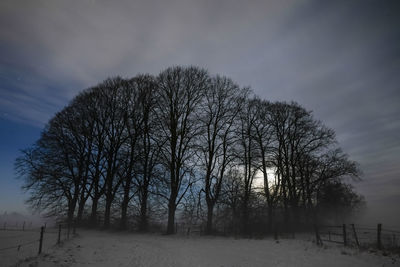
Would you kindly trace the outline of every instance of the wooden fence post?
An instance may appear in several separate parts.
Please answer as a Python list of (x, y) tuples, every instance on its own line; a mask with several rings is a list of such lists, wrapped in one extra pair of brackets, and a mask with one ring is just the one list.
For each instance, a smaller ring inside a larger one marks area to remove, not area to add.
[(381, 236), (382, 224), (378, 224), (377, 227), (377, 247), (378, 249), (382, 249)]
[(347, 241), (346, 228), (346, 224), (343, 224), (343, 240), (344, 246), (347, 246)]
[(319, 231), (317, 224), (314, 225), (314, 226), (316, 237), (316, 243), (318, 246), (322, 246), (323, 244), (323, 243), (320, 236)]
[(59, 224), (58, 235), (57, 245), (58, 244), (60, 244), (61, 240), (61, 224)]
[(360, 246), (357, 235), (355, 228), (355, 225), (353, 224), (351, 224), (353, 232), (353, 236), (354, 235), (357, 246), (359, 249)]
[(42, 225), (40, 235), (39, 245), (39, 249), (38, 254), (41, 254), (42, 250), (43, 238), (44, 231), (44, 227)]

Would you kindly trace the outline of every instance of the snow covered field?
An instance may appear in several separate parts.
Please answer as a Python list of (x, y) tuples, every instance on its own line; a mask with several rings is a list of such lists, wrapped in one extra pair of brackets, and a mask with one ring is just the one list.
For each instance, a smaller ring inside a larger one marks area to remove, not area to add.
[[(14, 266), (17, 262), (22, 261), (28, 258), (33, 258), (37, 256), (39, 248), (40, 228), (29, 228), (24, 231), (13, 228), (15, 229), (0, 230), (0, 267), (7, 266)], [(47, 227), (44, 232), (42, 247), (42, 252), (48, 252), (53, 251), (58, 240), (58, 228)], [(67, 240), (67, 231), (64, 226), (61, 231), (60, 240)], [(72, 232), (70, 236), (72, 237)]]
[[(17, 266), (111, 266), (177, 266), (187, 267), (198, 266), (249, 266), (253, 267), (260, 266), (400, 266), (400, 258), (396, 256), (383, 256), (341, 247), (331, 246), (323, 248), (318, 248), (311, 241), (284, 239), (277, 242), (271, 239), (260, 240), (248, 239), (240, 239), (216, 237), (202, 237), (164, 236), (157, 234), (148, 234), (144, 235), (122, 232), (112, 232), (80, 230), (78, 236), (65, 242), (61, 245), (48, 249), (39, 257), (24, 261), (20, 261)], [(1, 266), (8, 266), (5, 261), (1, 260)]]

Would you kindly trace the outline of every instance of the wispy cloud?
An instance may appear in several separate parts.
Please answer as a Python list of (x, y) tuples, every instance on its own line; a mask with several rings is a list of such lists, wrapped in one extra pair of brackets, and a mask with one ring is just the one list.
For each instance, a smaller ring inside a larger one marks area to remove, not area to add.
[[(26, 1), (4, 0), (0, 5), (0, 117), (21, 121), (41, 127), (79, 91), (113, 75), (132, 76), (140, 72), (157, 73), (167, 66), (181, 64), (194, 64), (208, 68), (210, 72), (228, 75), (241, 85), (251, 85), (256, 93), (270, 100), (295, 100), (314, 112), (314, 116), (336, 130), (340, 143), (353, 159), (357, 160), (365, 170), (366, 181), (381, 179), (381, 196), (386, 192), (400, 192), (399, 183), (392, 183), (398, 176), (396, 169), (400, 162), (400, 145), (398, 135), (400, 131), (400, 78), (398, 74), (400, 67), (400, 29), (399, 8), (390, 1), (336, 1), (332, 2), (310, 1), (265, 1), (259, 0), (245, 1), (99, 1), (95, 0), (73, 1), (52, 1), (48, 0)], [(374, 186), (365, 182), (366, 192), (372, 195)]]

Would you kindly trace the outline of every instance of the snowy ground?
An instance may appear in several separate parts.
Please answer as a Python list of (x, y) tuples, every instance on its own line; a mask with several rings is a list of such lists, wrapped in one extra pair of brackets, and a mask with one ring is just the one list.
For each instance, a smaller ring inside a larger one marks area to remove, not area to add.
[(260, 240), (213, 237), (164, 236), (157, 234), (140, 235), (121, 232), (105, 232), (80, 230), (78, 236), (65, 242), (60, 246), (54, 246), (39, 257), (19, 262), (18, 266), (112, 266), (172, 266), (176, 267), (209, 266), (236, 266), (318, 266), (400, 266), (400, 258), (396, 256), (386, 256), (333, 246), (322, 248), (316, 247), (312, 242), (303, 240), (280, 240), (278, 243), (271, 239)]
[[(39, 248), (40, 228), (30, 228), (23, 231), (20, 229), (16, 229), (0, 230), (0, 267), (7, 266), (13, 266), (18, 262), (28, 258), (33, 258), (37, 256)], [(47, 252), (53, 251), (58, 240), (58, 229), (49, 227), (45, 231), (43, 236), (42, 251)], [(67, 240), (67, 233), (65, 229), (62, 229), (60, 240)]]

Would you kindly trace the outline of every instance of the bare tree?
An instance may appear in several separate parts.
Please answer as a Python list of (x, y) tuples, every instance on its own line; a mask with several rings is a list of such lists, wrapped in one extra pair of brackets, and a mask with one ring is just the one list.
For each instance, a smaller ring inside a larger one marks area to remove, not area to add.
[(252, 136), (256, 143), (256, 147), (258, 152), (259, 169), (263, 176), (264, 194), (266, 198), (268, 207), (268, 230), (271, 231), (274, 216), (273, 212), (277, 204), (280, 185), (280, 180), (275, 180), (274, 177), (268, 177), (273, 167), (273, 161), (274, 137), (273, 126), (271, 122), (272, 118), (271, 109), (271, 103), (267, 101), (256, 98), (251, 101), (251, 105), (253, 105), (253, 111), (255, 115), (255, 119), (253, 121), (253, 127)]
[(245, 105), (239, 114), (236, 131), (239, 138), (237, 149), (237, 164), (241, 166), (243, 183), (243, 193), (241, 201), (241, 230), (243, 234), (249, 234), (249, 229), (248, 225), (250, 213), (249, 209), (250, 197), (251, 197), (254, 178), (257, 172), (258, 166), (257, 164), (256, 143), (253, 137), (254, 127), (256, 118), (254, 110), (254, 106), (249, 99), (242, 99)]
[(120, 168), (123, 194), (123, 198), (121, 204), (121, 213), (120, 228), (124, 230), (127, 226), (127, 213), (130, 200), (136, 195), (131, 191), (138, 191), (133, 188), (134, 182), (134, 177), (139, 176), (138, 163), (140, 155), (139, 142), (143, 134), (144, 120), (144, 115), (142, 112), (142, 107), (144, 95), (149, 88), (143, 88), (145, 84), (146, 78), (145, 76), (138, 76), (126, 82), (125, 82), (121, 92), (123, 100), (126, 104), (125, 107), (125, 111), (123, 119), (125, 123), (127, 139), (123, 145), (123, 155)]
[[(323, 160), (335, 150), (336, 141), (334, 132), (312, 117), (311, 112), (307, 111), (302, 107), (295, 103), (284, 103), (278, 102), (272, 104), (270, 108), (271, 114), (270, 119), (274, 141), (274, 145), (272, 148), (272, 163), (275, 169), (280, 189), (280, 196), (283, 202), (285, 222), (294, 221), (298, 222), (300, 219), (300, 206), (302, 202), (303, 210), (308, 209), (313, 215), (313, 210), (316, 188), (312, 185), (317, 183), (316, 181), (335, 179), (348, 175), (353, 176), (357, 173), (352, 163), (348, 162), (340, 167), (332, 165), (326, 165)], [(322, 178), (316, 173), (323, 168), (324, 178)], [(327, 177), (328, 172), (332, 175)]]
[(35, 144), (34, 146), (22, 151), (22, 155), (17, 158), (15, 165), (18, 176), (24, 179), (23, 189), (30, 193), (30, 197), (26, 201), (31, 207), (38, 211), (44, 211), (50, 215), (69, 215), (73, 212), (68, 211), (73, 208), (73, 192), (70, 190), (71, 186), (71, 180), (63, 176), (62, 175), (62, 171), (58, 165), (54, 164), (57, 160), (57, 158), (53, 158), (51, 154), (39, 144)]
[(147, 214), (149, 191), (150, 184), (154, 174), (154, 168), (158, 161), (158, 156), (159, 148), (153, 139), (156, 128), (154, 112), (155, 102), (155, 94), (157, 86), (154, 77), (147, 75), (139, 75), (128, 82), (129, 86), (126, 98), (130, 98), (128, 109), (127, 118), (128, 143), (129, 151), (127, 159), (128, 161), (125, 178), (123, 181), (124, 195), (122, 203), (121, 224), (122, 229), (126, 227), (127, 219), (127, 212), (129, 201), (136, 195), (139, 201), (140, 210), (139, 229), (142, 231), (146, 231), (148, 227), (148, 218)]
[(121, 169), (122, 155), (123, 147), (129, 137), (126, 130), (127, 122), (125, 119), (129, 101), (124, 96), (122, 92), (123, 89), (126, 85), (126, 81), (118, 77), (117, 78), (109, 79), (103, 82), (99, 88), (101, 112), (99, 115), (100, 116), (100, 120), (105, 126), (104, 157), (105, 171), (104, 175), (105, 197), (104, 227), (110, 227), (111, 206), (114, 200), (116, 194), (122, 182), (125, 171)]
[(91, 211), (89, 220), (91, 225), (97, 225), (98, 219), (98, 208), (100, 199), (104, 194), (105, 190), (104, 175), (106, 166), (105, 164), (104, 157), (106, 126), (104, 120), (101, 116), (102, 112), (101, 99), (101, 90), (99, 85), (88, 90), (82, 93), (86, 99), (85, 103), (86, 109), (86, 117), (93, 120), (93, 144), (92, 155), (90, 159), (89, 178), (88, 182), (92, 190), (90, 191), (91, 205)]
[(159, 163), (159, 155), (160, 149), (155, 140), (155, 133), (158, 129), (155, 120), (156, 118), (154, 114), (156, 103), (155, 94), (156, 96), (157, 85), (155, 79), (149, 76), (143, 76), (139, 87), (142, 92), (140, 100), (141, 105), (140, 106), (143, 117), (143, 131), (141, 137), (140, 156), (139, 161), (142, 178), (137, 180), (137, 184), (139, 192), (140, 216), (139, 229), (142, 231), (148, 231), (148, 200), (150, 193), (150, 187), (152, 184), (153, 179), (156, 173), (156, 167)]
[(229, 79), (224, 77), (216, 76), (210, 80), (209, 85), (204, 93), (203, 107), (200, 112), (200, 117), (201, 127), (204, 128), (198, 140), (200, 155), (201, 165), (204, 170), (204, 189), (207, 206), (207, 218), (206, 233), (210, 235), (213, 231), (213, 213), (214, 207), (219, 198), (224, 177), (227, 170), (227, 166), (231, 163), (234, 157), (232, 147), (236, 140), (234, 123), (241, 108), (242, 99), (246, 99), (247, 89), (241, 89)]
[[(168, 211), (167, 234), (175, 233), (175, 213), (181, 203), (184, 207), (181, 215), (191, 223), (207, 220), (206, 233), (210, 234), (221, 221), (236, 233), (251, 234), (251, 225), (256, 232), (266, 225), (270, 231), (272, 223), (282, 220), (290, 226), (296, 223), (316, 223), (325, 212), (326, 207), (333, 205), (339, 209), (351, 209), (362, 200), (346, 185), (346, 178), (356, 179), (361, 175), (357, 165), (337, 147), (334, 131), (313, 117), (311, 112), (295, 103), (277, 102), (273, 103), (257, 98), (249, 98), (249, 89), (240, 88), (228, 78), (218, 76), (210, 77), (206, 71), (195, 67), (171, 67), (160, 73), (156, 78), (149, 75), (138, 75), (132, 79), (112, 78), (82, 92), (50, 120), (38, 141), (19, 156), (15, 164), (18, 175), (24, 178), (24, 187), (30, 194), (29, 203), (37, 209), (64, 216), (70, 221), (74, 219), (84, 220), (86, 208), (90, 207), (90, 222), (96, 226), (100, 214), (104, 212), (104, 227), (110, 227), (113, 218), (121, 217), (119, 227), (127, 228), (130, 214), (138, 215), (139, 230), (146, 231), (154, 211)], [(259, 174), (263, 177), (264, 189), (261, 194), (254, 186), (254, 180)], [(331, 195), (344, 197), (349, 206), (328, 201)]]
[[(50, 200), (54, 201), (59, 204), (66, 200), (67, 204), (67, 217), (69, 221), (73, 221), (74, 213), (79, 200), (83, 207), (88, 195), (85, 189), (88, 173), (88, 161), (91, 151), (91, 142), (90, 135), (83, 134), (83, 131), (87, 131), (85, 121), (81, 120), (82, 112), (79, 108), (78, 102), (75, 101), (60, 112), (51, 120), (46, 128), (42, 133), (41, 137), (34, 147), (23, 152), (23, 156), (19, 157), (16, 162), (16, 168), (18, 173), (26, 179), (25, 189), (32, 193), (29, 203), (38, 208), (47, 208), (53, 205)], [(82, 206), (78, 212), (82, 212)]]
[(175, 214), (176, 208), (191, 185), (190, 176), (194, 174), (191, 169), (190, 161), (192, 160), (194, 139), (199, 133), (199, 129), (196, 118), (196, 110), (201, 102), (202, 96), (207, 84), (208, 75), (204, 70), (193, 67), (182, 68), (182, 67), (167, 68), (158, 77), (157, 103), (156, 114), (157, 120), (159, 124), (159, 136), (160, 154), (165, 166), (168, 171), (168, 179), (166, 182), (169, 189), (169, 196), (164, 196), (168, 201), (168, 217), (167, 234), (174, 234)]

